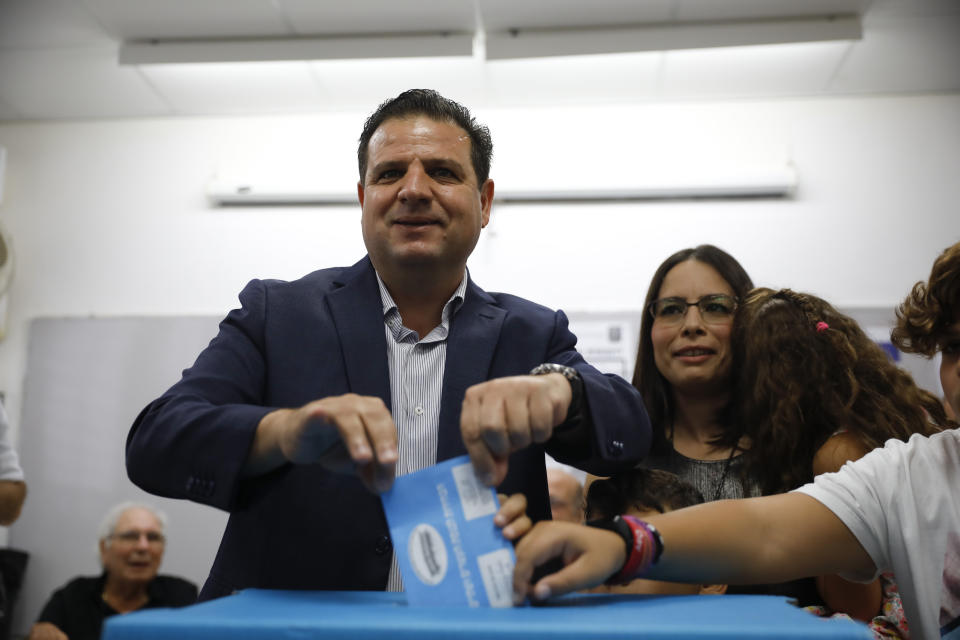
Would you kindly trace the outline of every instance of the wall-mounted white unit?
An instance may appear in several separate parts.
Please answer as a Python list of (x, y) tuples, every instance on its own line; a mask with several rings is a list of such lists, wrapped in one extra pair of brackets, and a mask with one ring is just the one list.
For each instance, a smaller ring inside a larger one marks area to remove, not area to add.
[[(665, 174), (640, 176), (630, 185), (595, 185), (583, 188), (536, 185), (525, 186), (509, 184), (495, 190), (495, 201), (504, 203), (535, 202), (637, 201), (679, 199), (787, 198), (794, 196), (798, 182), (796, 170), (792, 166), (784, 164), (780, 166), (750, 167), (739, 167), (733, 170), (704, 171), (691, 169), (686, 175), (680, 172)], [(356, 191), (337, 191), (314, 188), (304, 184), (280, 184), (258, 180), (214, 179), (207, 187), (207, 198), (212, 206), (344, 205), (357, 203)]]

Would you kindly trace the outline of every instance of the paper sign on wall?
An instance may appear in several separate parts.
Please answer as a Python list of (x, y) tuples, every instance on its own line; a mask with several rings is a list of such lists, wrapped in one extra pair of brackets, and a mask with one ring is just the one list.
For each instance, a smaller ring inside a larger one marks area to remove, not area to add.
[(467, 456), (461, 456), (411, 474), (397, 478), (391, 490), (381, 496), (404, 583), (408, 603), (412, 605), (440, 605), (482, 607), (508, 607), (512, 605), (512, 575), (515, 559), (513, 549), (492, 520), (499, 506), (495, 490), (483, 485), (476, 476)]

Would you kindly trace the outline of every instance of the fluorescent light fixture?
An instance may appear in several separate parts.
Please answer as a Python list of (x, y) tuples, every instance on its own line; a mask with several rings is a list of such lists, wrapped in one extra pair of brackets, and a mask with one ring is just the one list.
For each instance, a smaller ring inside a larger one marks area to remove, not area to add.
[[(495, 201), (503, 203), (538, 202), (555, 202), (559, 203), (688, 199), (783, 198), (793, 197), (797, 187), (797, 174), (791, 165), (770, 167), (746, 167), (733, 172), (710, 174), (703, 172), (692, 172), (684, 177), (659, 176), (632, 185), (583, 188), (508, 188), (495, 191)], [(207, 198), (212, 206), (352, 205), (357, 203), (356, 190), (342, 192), (312, 188), (308, 185), (274, 184), (254, 181), (244, 182), (215, 179), (207, 187)]]
[[(702, 48), (861, 39), (862, 27), (859, 15), (831, 15), (813, 17), (658, 23), (612, 26), (511, 29), (485, 32), (483, 48), (487, 59), (499, 59), (691, 49)], [(474, 34), (465, 32), (429, 32), (425, 33), (394, 33), (363, 35), (301, 36), (283, 38), (153, 39), (126, 41), (120, 45), (119, 63), (123, 65), (357, 59), (424, 57), (474, 56)]]
[(119, 63), (125, 65), (188, 63), (242, 62), (417, 57), (473, 56), (473, 34), (461, 33), (429, 33), (425, 34), (400, 34), (316, 37), (219, 39), (209, 40), (160, 40), (126, 41), (120, 46)]
[(230, 181), (215, 179), (207, 187), (207, 199), (212, 206), (272, 206), (295, 205), (341, 205), (358, 204), (357, 190), (339, 192), (315, 188), (309, 185), (287, 184), (278, 184), (261, 181)]
[(675, 50), (720, 47), (859, 39), (863, 36), (860, 16), (846, 15), (809, 18), (740, 20), (734, 21), (659, 23), (612, 27), (545, 29), (516, 29), (487, 33), (485, 45), (487, 59), (508, 59), (536, 57)]

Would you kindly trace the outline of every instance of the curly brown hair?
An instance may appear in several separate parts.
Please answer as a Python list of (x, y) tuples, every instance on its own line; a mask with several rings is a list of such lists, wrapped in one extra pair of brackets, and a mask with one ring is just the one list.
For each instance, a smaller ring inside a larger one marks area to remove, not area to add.
[(911, 292), (896, 311), (897, 323), (891, 334), (891, 341), (901, 350), (908, 353), (917, 353), (931, 358), (941, 347), (941, 342), (947, 327), (960, 319), (960, 241), (944, 250), (934, 263), (928, 281), (916, 283)]
[(829, 437), (839, 430), (854, 431), (868, 448), (877, 448), (890, 438), (907, 439), (914, 433), (930, 434), (949, 424), (942, 405), (934, 395), (917, 387), (910, 375), (892, 363), (887, 354), (851, 319), (820, 298), (786, 289), (778, 291), (759, 287), (750, 293), (737, 312), (732, 338), (735, 377), (733, 412), (751, 445), (744, 458), (743, 474), (758, 481), (764, 494), (788, 491), (813, 479), (813, 457)]

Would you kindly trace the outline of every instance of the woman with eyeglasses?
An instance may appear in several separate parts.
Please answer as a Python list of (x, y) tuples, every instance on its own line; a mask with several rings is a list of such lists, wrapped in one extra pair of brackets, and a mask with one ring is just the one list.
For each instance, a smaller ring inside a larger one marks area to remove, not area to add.
[(103, 572), (99, 577), (77, 577), (55, 592), (45, 606), (30, 632), (29, 640), (98, 640), (104, 621), (109, 616), (147, 608), (184, 606), (197, 602), (197, 585), (181, 578), (158, 574), (165, 547), (165, 515), (149, 507), (132, 503), (123, 503), (110, 510), (101, 525), (98, 549)]
[(633, 383), (643, 396), (654, 431), (651, 452), (643, 466), (669, 471), (696, 487), (707, 501), (759, 495), (758, 488), (748, 482), (745, 488), (738, 470), (745, 445), (740, 438), (741, 428), (730, 420), (730, 398), (732, 363), (731, 335), (735, 310), (739, 302), (754, 285), (741, 265), (726, 252), (712, 245), (702, 245), (675, 252), (658, 267), (649, 286), (641, 326)]

